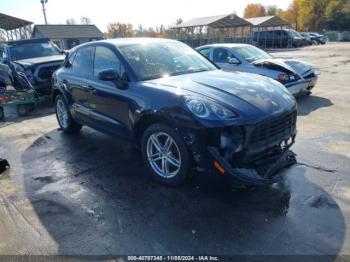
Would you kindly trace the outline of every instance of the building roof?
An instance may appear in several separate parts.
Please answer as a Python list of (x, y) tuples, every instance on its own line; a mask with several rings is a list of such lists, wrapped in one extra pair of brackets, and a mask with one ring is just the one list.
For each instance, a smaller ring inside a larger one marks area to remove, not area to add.
[(224, 14), (226, 15), (221, 15), (206, 17), (195, 18), (188, 21), (186, 21), (178, 25), (171, 26), (171, 28), (187, 28), (191, 27), (208, 26), (215, 28), (225, 28), (241, 26), (247, 26), (251, 25), (250, 22), (246, 21), (245, 19), (241, 18), (234, 14)]
[(261, 27), (278, 26), (286, 26), (291, 25), (286, 21), (277, 16), (263, 16), (265, 17), (260, 17), (250, 18), (244, 19), (249, 22), (254, 26), (257, 27)]
[(40, 37), (46, 37), (52, 39), (58, 39), (81, 38), (103, 38), (103, 33), (94, 25), (35, 25), (33, 31), (33, 37), (35, 37), (38, 32), (41, 34)]
[(30, 25), (33, 24), (32, 22), (21, 19), (11, 16), (1, 13), (0, 14), (0, 29), (7, 30), (11, 30), (23, 27), (24, 26)]

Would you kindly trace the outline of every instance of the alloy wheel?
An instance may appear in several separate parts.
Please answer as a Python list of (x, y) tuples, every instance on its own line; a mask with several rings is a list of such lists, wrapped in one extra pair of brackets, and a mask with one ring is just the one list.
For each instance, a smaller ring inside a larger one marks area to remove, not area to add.
[(181, 167), (181, 156), (180, 151), (176, 143), (173, 138), (169, 135), (163, 132), (158, 132), (149, 136), (147, 143), (147, 157), (150, 164), (153, 170), (160, 176), (164, 178), (170, 178), (175, 177), (178, 173)]
[(56, 111), (58, 120), (60, 124), (63, 128), (67, 128), (68, 126), (68, 114), (64, 101), (63, 101), (60, 99), (58, 99), (56, 105)]

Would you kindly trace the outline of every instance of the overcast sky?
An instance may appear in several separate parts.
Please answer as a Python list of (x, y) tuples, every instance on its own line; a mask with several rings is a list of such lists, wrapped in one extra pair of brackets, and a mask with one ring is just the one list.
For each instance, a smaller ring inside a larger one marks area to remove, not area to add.
[[(139, 23), (145, 26), (143, 27), (156, 26), (161, 24), (168, 25), (172, 25), (179, 16), (185, 20), (197, 17), (225, 14), (235, 12), (239, 15), (243, 14), (244, 7), (249, 3), (261, 3), (264, 5), (277, 5), (282, 8), (286, 8), (290, 4), (291, 0), (254, 0), (250, 1), (234, 0), (217, 0), (213, 1), (205, 0), (94, 0), (48, 0), (47, 9), (48, 22), (54, 24), (65, 23), (66, 19), (73, 18), (78, 21), (81, 16), (87, 16), (103, 31), (105, 31), (109, 22), (125, 22), (132, 23), (136, 28)], [(40, 0), (0, 0), (0, 12), (31, 21), (37, 24), (43, 24), (44, 20), (41, 10)]]

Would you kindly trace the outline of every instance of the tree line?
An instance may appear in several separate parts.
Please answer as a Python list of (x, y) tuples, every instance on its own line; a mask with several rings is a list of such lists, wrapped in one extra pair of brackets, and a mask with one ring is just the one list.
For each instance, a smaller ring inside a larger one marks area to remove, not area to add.
[(350, 0), (293, 0), (292, 2), (286, 10), (284, 10), (275, 5), (268, 6), (264, 6), (260, 4), (248, 4), (244, 10), (244, 18), (248, 18), (272, 15), (277, 15), (291, 24), (299, 31), (311, 31), (334, 30), (345, 31), (350, 29)]

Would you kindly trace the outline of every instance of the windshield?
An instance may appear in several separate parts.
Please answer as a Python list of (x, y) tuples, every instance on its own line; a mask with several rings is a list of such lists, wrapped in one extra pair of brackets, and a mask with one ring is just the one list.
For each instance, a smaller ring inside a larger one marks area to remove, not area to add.
[(17, 44), (13, 46), (10, 47), (11, 58), (13, 61), (26, 59), (33, 58), (49, 56), (60, 55), (61, 53), (59, 49), (55, 46), (49, 42), (42, 42), (40, 43), (25, 43)]
[(269, 59), (273, 57), (272, 56), (260, 49), (253, 46), (243, 46), (239, 47), (233, 47), (234, 51), (235, 51), (241, 55), (249, 62), (253, 62), (257, 60), (265, 59)]
[(198, 53), (191, 48), (184, 44), (179, 42), (153, 42), (151, 43), (126, 45), (119, 47), (120, 51), (141, 80), (146, 80), (160, 78), (166, 76), (172, 76), (193, 73), (212, 70), (216, 70), (217, 68)]

